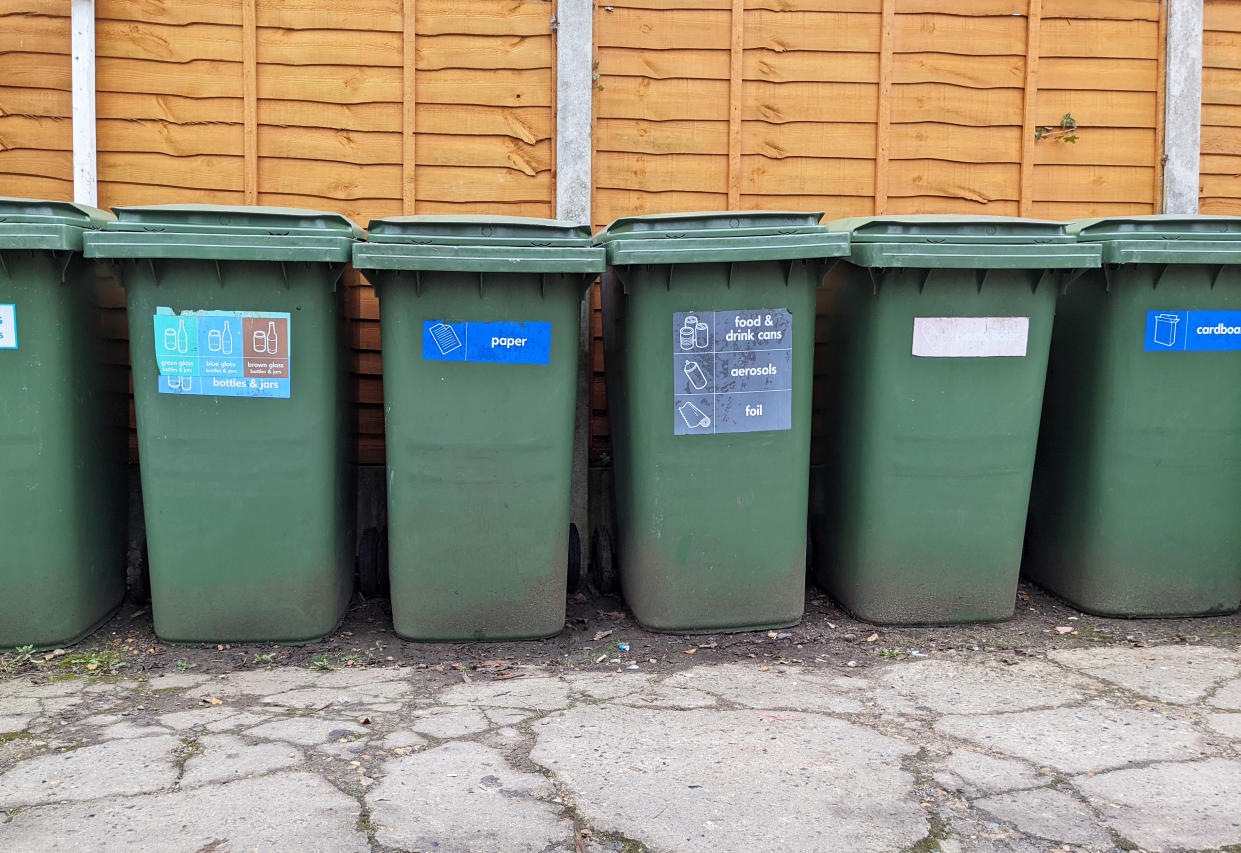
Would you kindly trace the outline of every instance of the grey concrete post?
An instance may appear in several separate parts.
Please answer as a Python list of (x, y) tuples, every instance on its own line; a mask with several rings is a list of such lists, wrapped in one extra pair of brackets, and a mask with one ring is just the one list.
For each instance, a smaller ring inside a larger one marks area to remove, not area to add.
[(1163, 196), (1162, 213), (1193, 214), (1198, 212), (1200, 169), (1203, 42), (1203, 0), (1169, 0), (1166, 48)]

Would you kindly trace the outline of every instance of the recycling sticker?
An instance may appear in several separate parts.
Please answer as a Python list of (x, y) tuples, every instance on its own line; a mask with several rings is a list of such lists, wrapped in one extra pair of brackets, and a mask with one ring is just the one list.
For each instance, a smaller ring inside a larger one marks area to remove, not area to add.
[(291, 396), (291, 320), (289, 312), (185, 311), (174, 313), (171, 308), (159, 307), (153, 318), (159, 393), (184, 395), (287, 398)]
[(681, 312), (673, 314), (673, 423), (675, 436), (784, 430), (791, 430), (792, 386), (792, 315), (787, 308), (770, 309)]

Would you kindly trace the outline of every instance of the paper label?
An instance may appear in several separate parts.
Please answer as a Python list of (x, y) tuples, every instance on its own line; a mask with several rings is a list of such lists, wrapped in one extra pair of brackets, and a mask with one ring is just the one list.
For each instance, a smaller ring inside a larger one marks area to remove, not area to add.
[(432, 320), (423, 322), (423, 345), (422, 354), (424, 360), (516, 364), (550, 364), (551, 322), (448, 322)]

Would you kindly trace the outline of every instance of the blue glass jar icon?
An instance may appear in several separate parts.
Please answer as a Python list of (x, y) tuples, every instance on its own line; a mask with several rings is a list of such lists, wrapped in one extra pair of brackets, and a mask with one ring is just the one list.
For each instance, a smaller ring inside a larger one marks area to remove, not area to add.
[(1154, 334), (1153, 338), (1155, 343), (1165, 347), (1171, 347), (1176, 344), (1178, 325), (1181, 319), (1179, 315), (1166, 313), (1156, 314), (1154, 321)]

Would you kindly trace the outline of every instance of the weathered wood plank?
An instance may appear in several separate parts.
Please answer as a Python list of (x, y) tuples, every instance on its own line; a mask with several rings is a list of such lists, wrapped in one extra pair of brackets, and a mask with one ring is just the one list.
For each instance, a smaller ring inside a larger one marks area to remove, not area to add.
[(1141, 59), (1045, 57), (1041, 60), (1039, 68), (1039, 84), (1041, 88), (1056, 89), (1069, 89), (1082, 87), (1087, 82), (1091, 89), (1100, 90), (1153, 92), (1158, 90), (1158, 60)]
[(71, 93), (67, 90), (32, 88), (0, 85), (0, 116), (15, 115), (43, 116), (69, 118), (72, 112)]
[(1069, 144), (1053, 139), (1038, 140), (1034, 146), (1035, 162), (1041, 164), (1081, 165), (1115, 165), (1154, 166), (1162, 152), (1156, 149), (1156, 131), (1152, 128), (1116, 128), (1100, 127), (1086, 129), (1078, 134), (1078, 142)]
[(65, 55), (41, 53), (13, 52), (0, 54), (0, 79), (6, 87), (61, 90), (71, 90), (71, 73), (69, 57)]
[[(242, 99), (238, 91), (235, 97), (219, 98), (193, 98), (171, 95), (128, 93), (116, 93), (101, 91), (96, 94), (96, 110), (98, 119), (110, 118), (123, 120), (136, 119), (148, 119), (184, 124), (203, 122), (242, 123)], [(65, 99), (69, 99), (69, 92), (64, 92)]]
[(597, 187), (639, 189), (650, 192), (687, 191), (727, 192), (728, 168), (728, 156), (676, 154), (654, 156), (634, 153), (601, 151), (596, 154), (595, 183)]
[[(109, 180), (100, 180), (98, 190), (99, 204), (104, 207), (157, 204), (192, 203), (227, 204), (244, 204), (244, 194), (241, 189), (227, 190), (216, 188), (188, 188), (159, 183), (129, 182)], [(237, 158), (239, 163), (237, 172), (240, 179), (240, 158)]]
[[(595, 125), (595, 150), (657, 154), (727, 154), (727, 123), (712, 121), (650, 121), (639, 119), (599, 119)], [(806, 125), (817, 130), (819, 125)]]
[(938, 122), (895, 123), (892, 128), (891, 155), (892, 159), (915, 159), (929, 156), (959, 162), (994, 163), (1019, 161), (1021, 148), (1021, 128), (1013, 126), (989, 127), (970, 127)]
[(553, 191), (549, 173), (542, 173), (533, 177), (513, 169), (436, 166), (417, 166), (416, 181), (420, 209), (425, 209), (421, 203), (422, 199), (440, 201), (548, 202), (552, 197)]
[(904, 195), (937, 196), (984, 202), (1003, 200), (1017, 201), (1019, 193), (1020, 163), (959, 163), (928, 159), (915, 160), (894, 160), (889, 167), (893, 191)]
[[(729, 78), (729, 64), (730, 52), (725, 50), (702, 50), (684, 49), (652, 50), (602, 46), (597, 49), (598, 66), (596, 71), (602, 75), (640, 77), (655, 79), (707, 79), (722, 80)], [(748, 50), (747, 54), (756, 53)]]
[(504, 167), (518, 170), (530, 176), (551, 171), (552, 165), (553, 145), (547, 140), (532, 145), (507, 137), (441, 135), (419, 134), (417, 165), (471, 166), (480, 167)]
[(806, 212), (823, 211), (827, 220), (839, 218), (872, 214), (872, 201), (869, 195), (859, 196), (811, 195), (791, 194), (787, 195), (773, 194), (743, 194), (741, 198), (744, 209), (776, 210)]
[(318, 29), (292, 29), (268, 27), (259, 27), (257, 31), (258, 61), (263, 64), (369, 66), (401, 67), (401, 34), (374, 30)]
[(896, 51), (904, 52), (944, 51), (947, 46), (957, 55), (985, 56), (1003, 55), (1014, 56), (1025, 54), (1026, 22), (1024, 16), (985, 16), (954, 14), (903, 14), (896, 15)]
[(1130, 21), (1044, 18), (1042, 29), (1043, 56), (1053, 57), (1109, 57), (1127, 59), (1155, 59), (1159, 56), (1158, 25), (1156, 21)]
[(1112, 216), (1143, 215), (1155, 212), (1153, 203), (1131, 202), (1060, 201), (1035, 201), (1032, 207), (1030, 215), (1036, 218), (1065, 221), (1077, 219)]
[(1143, 21), (1158, 21), (1160, 0), (1091, 0), (1087, 5), (1078, 0), (1045, 0), (1043, 17), (1073, 19), (1083, 18)]
[(720, 182), (721, 192), (701, 192), (685, 191), (653, 192), (639, 189), (598, 187), (595, 194), (595, 227), (603, 227), (615, 219), (624, 216), (686, 211), (723, 210), (727, 208), (727, 196)]
[[(757, 154), (776, 159), (788, 157), (874, 158), (876, 150), (876, 125), (872, 123), (839, 123), (797, 122), (775, 125), (764, 122), (744, 122), (742, 147), (745, 154)], [(895, 147), (902, 132), (894, 129), (892, 138)]]
[(243, 65), (240, 61), (230, 62), (211, 60), (197, 60), (181, 63), (99, 57), (96, 64), (97, 88), (99, 92), (123, 93), (150, 95), (172, 95), (193, 98), (241, 97)]
[(148, 119), (127, 120), (106, 118), (97, 120), (97, 145), (100, 150), (162, 153), (177, 156), (212, 154), (236, 155), (243, 147), (243, 127), (238, 124), (211, 122), (195, 124), (180, 124)]
[(417, 31), (419, 35), (467, 34), (513, 36), (550, 35), (552, 10), (546, 0), (472, 0), (468, 3), (462, 3), (457, 0), (418, 0)]
[(752, 82), (747, 87), (747, 99), (742, 108), (744, 119), (780, 123), (795, 121), (817, 121), (829, 123), (851, 116), (865, 121), (877, 113), (879, 89), (877, 84), (863, 83), (850, 84), (836, 83), (776, 83)]
[(879, 54), (852, 52), (826, 52), (798, 51), (780, 52), (763, 49), (746, 49), (744, 71), (746, 80), (757, 80), (776, 83), (795, 82), (820, 82), (873, 83), (879, 80)]
[(176, 25), (193, 24), (197, 23), (241, 25), (241, 11), (239, 3), (216, 0), (96, 0), (96, 20), (142, 21)]
[[(874, 159), (839, 159), (793, 157), (777, 160), (748, 154), (744, 159), (743, 192), (747, 194), (871, 196), (874, 191)], [(892, 163), (894, 183), (896, 165)]]
[(946, 83), (971, 88), (985, 89), (1024, 86), (1024, 56), (969, 56), (940, 53), (915, 52), (898, 54), (894, 57), (893, 76), (894, 82), (907, 84), (914, 83)]
[(601, 47), (621, 47), (651, 50), (676, 49), (715, 49), (728, 51), (730, 44), (730, 6), (723, 9), (706, 11), (686, 10), (655, 10), (614, 7), (614, 11), (596, 16), (596, 43)]
[(727, 81), (654, 80), (604, 75), (599, 82), (605, 89), (595, 94), (596, 117), (605, 118), (660, 120), (727, 120), (726, 112), (728, 85)]
[(1022, 120), (1023, 92), (1021, 88), (1005, 89), (971, 89), (943, 84), (922, 83), (895, 85), (893, 95), (893, 119), (906, 122), (938, 122), (969, 126), (1019, 126)]
[(72, 125), (70, 119), (58, 117), (19, 115), (0, 115), (0, 151), (20, 148), (55, 151), (72, 151)]
[(435, 71), (419, 71), (416, 84), (418, 103), (469, 104), (514, 107), (551, 106), (554, 87), (553, 71), (549, 68), (529, 69), (500, 69), (488, 71), (455, 68)]
[(138, 21), (105, 20), (96, 21), (96, 56), (103, 57), (182, 63), (201, 59), (234, 62), (242, 62), (241, 36), (240, 27), (231, 25), (205, 24), (171, 25)]
[(452, 34), (437, 36), (418, 36), (417, 64), (418, 70), (435, 70), (453, 68), (478, 69), (482, 70), (551, 68), (555, 63), (553, 40), (548, 35), (528, 36), (485, 36)]
[(1070, 201), (1148, 203), (1154, 203), (1153, 167), (1036, 165), (1035, 170), (1035, 198), (1039, 201)]
[(1036, 124), (1047, 125), (1059, 123), (1064, 113), (1071, 113), (1082, 128), (1095, 127), (1157, 127), (1161, 119), (1158, 112), (1158, 100), (1155, 93), (1057, 90), (1045, 89), (1040, 94)]
[[(954, 214), (1000, 216), (1019, 216), (1020, 204), (1015, 200), (1002, 199), (996, 200), (979, 200), (972, 198), (962, 198), (938, 196), (892, 195), (889, 200), (887, 213), (895, 215), (906, 214)], [(908, 191), (904, 188), (899, 188), (900, 194)]]
[(361, 165), (378, 164), (399, 165), (402, 161), (401, 136), (399, 132), (373, 132), (265, 125), (260, 125), (258, 132), (258, 152), (261, 157), (272, 157), (350, 163)]
[(881, 17), (873, 14), (826, 12), (775, 12), (764, 10), (755, 10), (746, 15), (745, 45), (750, 48), (763, 48), (779, 52), (797, 50), (807, 50), (831, 52), (861, 52), (878, 53), (880, 46)]
[(147, 152), (115, 152), (100, 150), (98, 154), (98, 171), (100, 183), (109, 182), (136, 184), (158, 184), (174, 188), (211, 190), (244, 191), (243, 176), (243, 159), (238, 151), (236, 156), (216, 155), (198, 155), (183, 157)]

